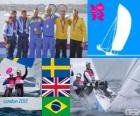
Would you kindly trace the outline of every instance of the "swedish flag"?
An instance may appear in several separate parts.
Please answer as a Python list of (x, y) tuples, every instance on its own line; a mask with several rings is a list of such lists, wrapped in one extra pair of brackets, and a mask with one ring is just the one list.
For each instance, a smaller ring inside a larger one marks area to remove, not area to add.
[(26, 66), (27, 67), (32, 67), (35, 59), (33, 58), (14, 58), (12, 59), (13, 61)]
[(66, 77), (70, 77), (70, 59), (66, 58), (57, 59), (51, 58), (45, 58), (47, 59), (42, 59), (42, 76), (45, 77), (53, 77), (51, 78), (56, 77), (62, 77), (62, 78)]
[(43, 100), (42, 107), (42, 116), (70, 116), (70, 98), (64, 97), (43, 97), (42, 102)]

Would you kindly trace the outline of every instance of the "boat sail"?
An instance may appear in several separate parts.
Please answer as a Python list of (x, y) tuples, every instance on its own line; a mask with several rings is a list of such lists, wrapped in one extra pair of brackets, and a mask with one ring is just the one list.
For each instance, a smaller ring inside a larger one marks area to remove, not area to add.
[[(109, 111), (123, 111), (125, 109), (140, 109), (140, 98), (139, 100), (140, 96), (140, 77), (139, 79), (140, 71), (139, 73), (140, 67), (140, 60), (138, 60), (132, 70), (128, 77), (128, 78), (122, 87), (114, 101), (112, 103), (110, 107)], [(123, 105), (122, 103), (123, 100)]]
[(102, 42), (102, 43), (97, 45), (97, 50), (101, 51), (105, 53), (105, 55), (117, 55), (119, 51), (122, 51), (126, 43), (130, 33), (131, 29), (131, 16), (128, 10), (121, 4), (119, 4), (117, 17), (115, 18), (106, 35)]
[(140, 72), (139, 73), (140, 67), (140, 60), (138, 59), (134, 59), (130, 64), (130, 65), (124, 76), (126, 79), (122, 86), (123, 87), (121, 87), (119, 92), (115, 94), (116, 95), (111, 97), (113, 98), (103, 97), (99, 94), (98, 93), (96, 94), (95, 92), (95, 95), (99, 104), (100, 108), (99, 110), (107, 112), (107, 111), (120, 112), (124, 112), (129, 109), (133, 109), (137, 110), (138, 109), (139, 111), (140, 107), (140, 80), (139, 76)]

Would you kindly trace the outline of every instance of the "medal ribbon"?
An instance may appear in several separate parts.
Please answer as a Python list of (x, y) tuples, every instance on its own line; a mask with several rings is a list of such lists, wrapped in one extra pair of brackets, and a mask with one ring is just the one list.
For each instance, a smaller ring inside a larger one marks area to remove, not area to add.
[(61, 19), (60, 21), (63, 34), (64, 33), (65, 23), (65, 19)]
[(16, 28), (16, 21), (13, 21), (13, 28), (15, 34)]
[(49, 24), (48, 26), (48, 19), (51, 19), (51, 16), (50, 15), (47, 15), (45, 16), (46, 22), (47, 25), (46, 26), (48, 29)]
[(78, 19), (78, 17), (75, 19), (73, 19), (73, 30), (75, 30)]

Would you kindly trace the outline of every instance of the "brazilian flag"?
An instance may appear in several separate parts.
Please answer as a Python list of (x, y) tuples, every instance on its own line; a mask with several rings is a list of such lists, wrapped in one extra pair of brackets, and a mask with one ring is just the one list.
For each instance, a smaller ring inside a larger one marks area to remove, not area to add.
[(43, 104), (42, 102), (42, 116), (70, 116), (70, 97), (43, 97), (42, 100)]

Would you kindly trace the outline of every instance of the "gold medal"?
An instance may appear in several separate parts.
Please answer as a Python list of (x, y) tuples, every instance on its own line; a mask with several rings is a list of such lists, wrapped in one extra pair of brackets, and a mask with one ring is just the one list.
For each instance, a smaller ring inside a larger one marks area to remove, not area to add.
[(37, 30), (37, 28), (34, 28), (35, 33)]
[(14, 33), (16, 33), (16, 30), (14, 30)]
[(35, 33), (39, 35), (41, 34), (41, 30), (37, 28), (34, 28)]
[(77, 18), (73, 20), (73, 30), (75, 30), (78, 19), (79, 18)]
[(52, 16), (47, 16), (46, 18), (47, 20), (52, 18), (50, 17)]
[(64, 33), (65, 25), (65, 19), (62, 19), (60, 20), (62, 29), (62, 33)]
[(49, 17), (46, 18), (47, 20), (51, 18)]
[(46, 28), (50, 27), (48, 26), (50, 25), (46, 25)]

